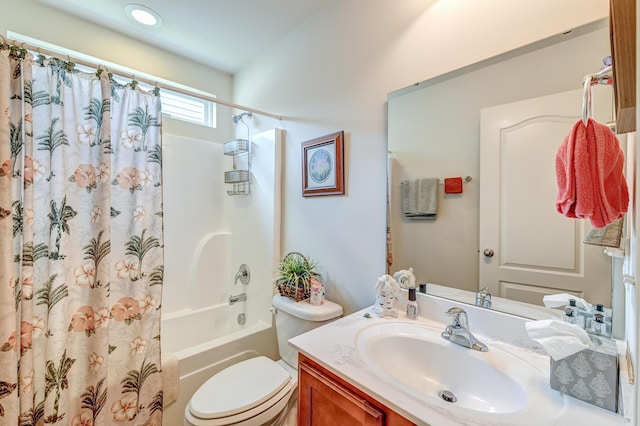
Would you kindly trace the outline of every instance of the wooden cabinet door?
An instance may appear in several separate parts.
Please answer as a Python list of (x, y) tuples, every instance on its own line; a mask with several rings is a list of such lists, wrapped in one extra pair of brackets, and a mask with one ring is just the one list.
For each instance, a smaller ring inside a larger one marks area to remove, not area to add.
[(353, 425), (384, 426), (384, 413), (369, 405), (366, 400), (357, 396), (330, 379), (320, 372), (307, 364), (302, 364), (299, 370), (300, 377), (299, 384), (299, 396), (300, 412), (299, 425), (318, 426)]
[(298, 426), (328, 426), (345, 425), (354, 426), (358, 425), (375, 426), (401, 426), (414, 425), (410, 421), (367, 397), (354, 389), (350, 389), (347, 384), (334, 377), (312, 362), (302, 357), (299, 367), (299, 375)]

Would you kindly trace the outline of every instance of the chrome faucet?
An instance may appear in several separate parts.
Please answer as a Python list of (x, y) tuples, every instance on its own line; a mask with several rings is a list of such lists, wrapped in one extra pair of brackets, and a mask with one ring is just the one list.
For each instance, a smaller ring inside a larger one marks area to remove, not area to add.
[(247, 299), (246, 293), (239, 293), (241, 294), (234, 295), (230, 295), (229, 298), (229, 302), (228, 300), (229, 305), (232, 305), (238, 302), (242, 301), (246, 301)]
[(239, 280), (242, 284), (246, 285), (249, 284), (250, 278), (250, 271), (248, 265), (244, 264), (241, 264), (238, 271), (235, 276), (234, 286)]
[(488, 347), (483, 343), (476, 339), (474, 335), (469, 331), (467, 314), (462, 308), (454, 307), (448, 310), (446, 314), (453, 317), (453, 323), (447, 326), (440, 336), (445, 339), (461, 346), (484, 352), (488, 351)]
[(477, 306), (489, 309), (491, 306), (491, 295), (489, 292), (488, 287), (484, 287), (476, 293), (476, 306)]

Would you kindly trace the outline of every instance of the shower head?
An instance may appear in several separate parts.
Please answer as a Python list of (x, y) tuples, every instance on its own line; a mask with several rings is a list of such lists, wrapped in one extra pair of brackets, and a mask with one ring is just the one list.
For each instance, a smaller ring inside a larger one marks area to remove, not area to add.
[(235, 115), (232, 116), (232, 121), (236, 124), (241, 121), (242, 121), (243, 117), (251, 118), (252, 116), (252, 114), (247, 112), (241, 114)]

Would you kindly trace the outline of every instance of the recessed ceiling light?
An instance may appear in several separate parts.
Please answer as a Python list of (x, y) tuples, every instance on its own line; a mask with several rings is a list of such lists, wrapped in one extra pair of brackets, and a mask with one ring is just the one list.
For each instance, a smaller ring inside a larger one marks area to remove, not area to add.
[(162, 20), (158, 13), (151, 9), (145, 6), (137, 4), (126, 4), (125, 7), (125, 11), (127, 15), (136, 22), (149, 27), (158, 27), (162, 24)]

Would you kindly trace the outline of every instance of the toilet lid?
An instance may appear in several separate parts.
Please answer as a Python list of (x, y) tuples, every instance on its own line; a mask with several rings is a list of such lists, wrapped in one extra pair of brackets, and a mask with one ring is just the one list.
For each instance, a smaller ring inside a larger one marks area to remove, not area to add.
[(233, 365), (223, 370), (212, 377), (199, 388), (190, 400), (190, 412), (197, 417), (204, 419), (211, 419), (228, 416), (246, 411), (263, 403), (279, 392), (291, 379), (290, 374), (276, 362), (264, 356), (260, 356)]

